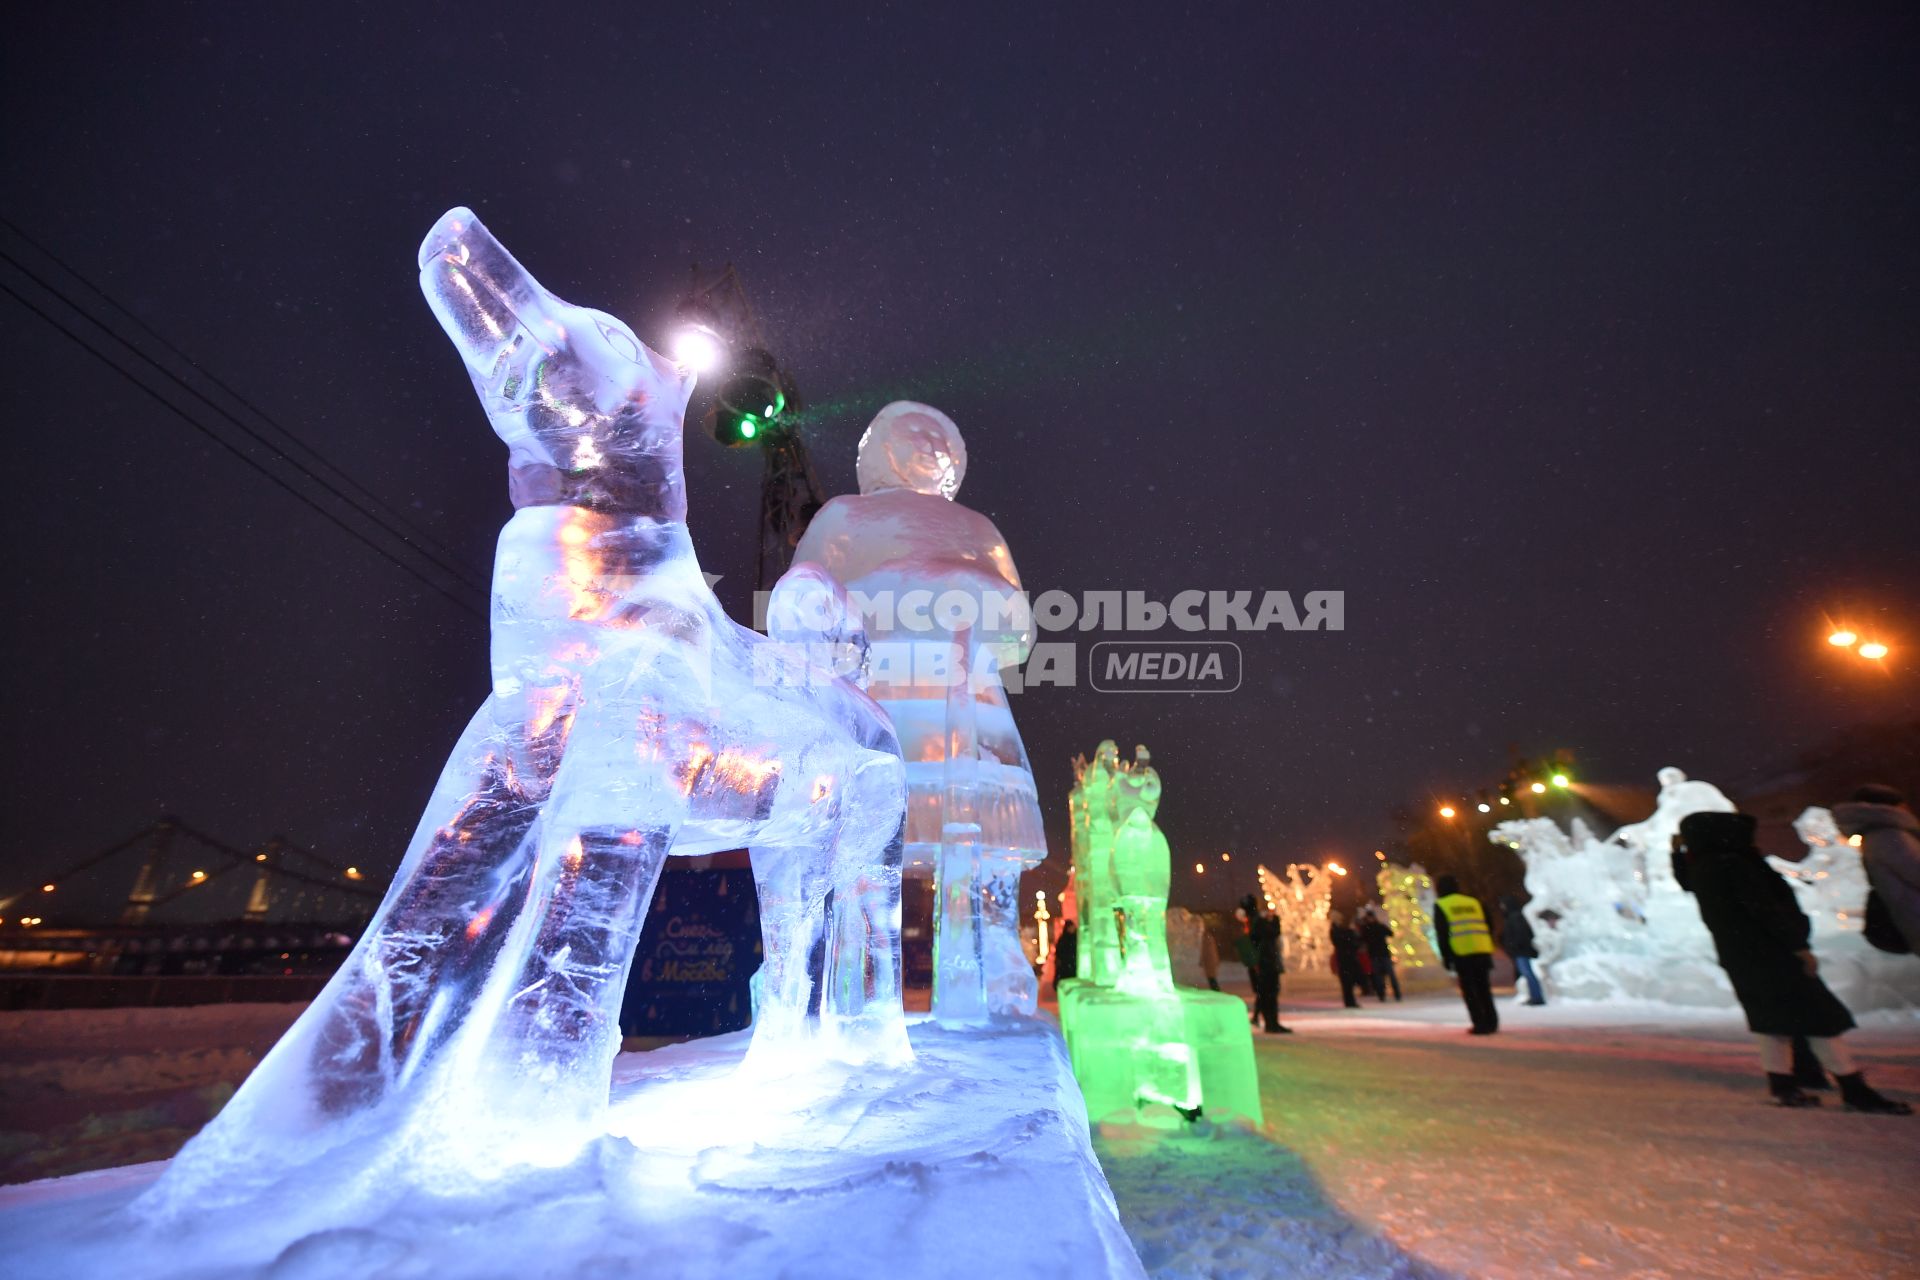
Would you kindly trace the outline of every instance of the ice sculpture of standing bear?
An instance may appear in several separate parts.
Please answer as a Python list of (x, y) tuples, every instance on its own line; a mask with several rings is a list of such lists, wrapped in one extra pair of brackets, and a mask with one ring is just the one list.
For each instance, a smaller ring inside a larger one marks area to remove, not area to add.
[[(857, 465), (860, 495), (836, 497), (817, 514), (796, 550), (796, 562), (815, 562), (858, 598), (887, 602), (865, 620), (875, 659), (871, 691), (890, 712), (906, 750), (909, 790), (906, 856), (909, 870), (932, 870), (936, 886), (937, 959), (933, 1011), (944, 1022), (972, 1023), (996, 1014), (1033, 1014), (1038, 987), (1018, 934), (1019, 875), (1044, 860), (1046, 849), (1035, 784), (998, 669), (1022, 662), (1032, 641), (1023, 589), (1005, 540), (991, 520), (955, 501), (966, 469), (966, 447), (952, 419), (928, 405), (899, 400), (882, 408), (859, 441)], [(951, 667), (929, 660), (957, 654)]]
[[(514, 514), (499, 537), (492, 601), (492, 692), (455, 747), (388, 895), (346, 965), (149, 1196), (148, 1209), (205, 1207), (350, 1142), (369, 1144), (376, 1167), (397, 1164), (445, 1175), (568, 1157), (603, 1121), (625, 976), (664, 858), (750, 846), (763, 920), (766, 974), (748, 1065), (788, 1059), (797, 1046), (864, 1061), (909, 1057), (899, 992), (898, 919), (904, 772), (892, 726), (874, 703), (842, 679), (751, 660), (764, 639), (728, 620), (702, 577), (685, 521), (681, 428), (692, 376), (642, 345), (621, 321), (548, 294), (465, 208), (441, 217), (419, 250), (421, 288), (466, 365), (493, 427), (509, 447)], [(836, 592), (826, 578), (801, 572), (776, 594)], [(844, 600), (814, 601), (796, 614), (844, 615)], [(809, 973), (809, 955), (823, 942), (824, 970)]]

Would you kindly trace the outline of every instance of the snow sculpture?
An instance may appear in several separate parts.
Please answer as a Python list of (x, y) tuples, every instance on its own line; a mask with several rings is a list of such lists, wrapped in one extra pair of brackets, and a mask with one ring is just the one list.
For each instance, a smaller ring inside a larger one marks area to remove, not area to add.
[(1864, 908), (1869, 888), (1861, 853), (1837, 827), (1830, 809), (1810, 806), (1794, 821), (1794, 830), (1809, 851), (1799, 863), (1769, 857), (1769, 863), (1787, 879), (1811, 925), (1811, 942), (1821, 967), (1821, 977), (1833, 992), (1853, 1011), (1890, 1010), (1920, 1011), (1920, 964), (1911, 956), (1890, 954), (1876, 949), (1864, 937)]
[(1694, 949), (1690, 930), (1670, 939), (1650, 926), (1645, 914), (1645, 887), (1635, 850), (1616, 841), (1599, 841), (1581, 819), (1574, 819), (1565, 833), (1549, 818), (1533, 818), (1497, 824), (1489, 838), (1517, 849), (1526, 865), (1527, 917), (1534, 928), (1540, 968), (1556, 998), (1603, 1000), (1642, 1000), (1716, 1008), (1732, 1002), (1731, 988), (1710, 952), (1704, 958)]
[(948, 416), (924, 404), (902, 401), (884, 406), (862, 436), (856, 465), (861, 494), (834, 498), (816, 515), (796, 550), (796, 562), (815, 562), (861, 601), (872, 652), (871, 694), (890, 712), (905, 750), (909, 793), (905, 854), (908, 873), (932, 873), (936, 884), (934, 1014), (946, 1024), (980, 1024), (994, 1014), (1032, 1015), (1038, 995), (1033, 969), (1019, 938), (1019, 876), (1045, 859), (1046, 849), (1035, 784), (998, 670), (1023, 661), (1032, 639), (1024, 591), (1004, 538), (989, 519), (954, 501), (967, 467), (964, 441)]
[(1679, 768), (1668, 766), (1657, 771), (1660, 787), (1654, 813), (1642, 822), (1623, 827), (1614, 833), (1613, 841), (1632, 852), (1642, 891), (1638, 906), (1662, 952), (1703, 963), (1716, 963), (1712, 939), (1701, 920), (1697, 906), (1674, 878), (1672, 867), (1672, 842), (1682, 820), (1694, 812), (1735, 812), (1736, 806), (1713, 784), (1691, 779)]
[(1490, 831), (1490, 839), (1516, 849), (1526, 865), (1527, 915), (1534, 928), (1543, 967), (1587, 953), (1631, 953), (1641, 949), (1644, 921), (1639, 905), (1641, 889), (1630, 852), (1620, 845), (1599, 842), (1581, 819), (1573, 819), (1570, 835), (1548, 817), (1501, 822)]
[[(1682, 819), (1692, 812), (1732, 812), (1736, 806), (1717, 788), (1670, 767), (1660, 770), (1661, 789), (1653, 814), (1599, 842), (1578, 818), (1565, 833), (1551, 819), (1539, 818), (1498, 824), (1489, 838), (1517, 849), (1526, 863), (1527, 917), (1534, 927), (1542, 970), (1558, 997), (1607, 1001), (1643, 1000), (1706, 1009), (1732, 1008), (1735, 1000), (1693, 899), (1673, 878), (1671, 843)], [(1920, 966), (1873, 950), (1859, 933), (1866, 890), (1859, 855), (1844, 843), (1825, 810), (1808, 809), (1794, 826), (1812, 852), (1803, 863), (1773, 862), (1791, 882), (1813, 925), (1813, 945), (1829, 985), (1856, 1011), (1920, 1007)]]
[(1316, 864), (1291, 864), (1278, 876), (1263, 865), (1256, 867), (1267, 908), (1274, 912), (1280, 923), (1280, 941), (1283, 964), (1288, 974), (1331, 971), (1331, 951), (1329, 918), (1332, 877)]
[(1061, 1025), (1092, 1120), (1152, 1103), (1166, 1104), (1186, 1115), (1238, 1116), (1262, 1122), (1251, 1037), (1244, 1001), (1232, 995), (1176, 986), (1167, 949), (1166, 917), (1171, 858), (1169, 843), (1154, 821), (1163, 787), (1145, 746), (1137, 747), (1133, 763), (1121, 764), (1114, 742), (1102, 741), (1092, 761), (1075, 759), (1076, 785), (1070, 794), (1081, 961), (1078, 978), (1059, 984)]
[[(419, 250), (420, 285), (463, 359), (494, 429), (508, 446), (513, 515), (499, 537), (492, 598), (491, 693), (457, 743), (381, 909), (337, 976), (142, 1202), (158, 1216), (240, 1200), (291, 1171), (325, 1159), (341, 1199), (389, 1195), (396, 1179), (445, 1186), (524, 1163), (563, 1164), (602, 1131), (626, 972), (664, 858), (749, 846), (761, 903), (765, 960), (749, 1065), (762, 1071), (821, 1054), (867, 1062), (909, 1059), (899, 987), (898, 897), (904, 770), (888, 718), (859, 690), (823, 671), (756, 664), (763, 638), (728, 621), (703, 578), (688, 531), (681, 461), (683, 414), (693, 381), (610, 315), (566, 303), (541, 287), (467, 210), (453, 209), (438, 221)], [(801, 570), (775, 591), (782, 616), (848, 617), (830, 580)], [(858, 638), (845, 625), (819, 642)]]
[(1565, 833), (1549, 818), (1524, 819), (1498, 824), (1488, 838), (1516, 849), (1526, 863), (1527, 917), (1534, 928), (1542, 973), (1559, 998), (1600, 1000), (1643, 1000), (1706, 1008), (1727, 1007), (1733, 997), (1695, 903), (1673, 877), (1671, 841), (1683, 818), (1696, 811), (1733, 811), (1733, 804), (1712, 784), (1688, 779), (1682, 770), (1668, 766), (1659, 771), (1660, 790), (1654, 812), (1645, 820), (1621, 828), (1604, 843), (1577, 817)]
[(1376, 879), (1377, 893), (1394, 933), (1392, 941), (1395, 964), (1403, 970), (1438, 969), (1441, 963), (1435, 949), (1432, 915), (1436, 899), (1431, 878), (1419, 862), (1408, 866), (1386, 862), (1380, 867)]

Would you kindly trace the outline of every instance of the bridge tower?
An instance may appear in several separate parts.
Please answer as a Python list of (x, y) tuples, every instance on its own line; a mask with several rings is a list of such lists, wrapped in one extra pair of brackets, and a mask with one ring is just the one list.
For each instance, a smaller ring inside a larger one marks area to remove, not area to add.
[(146, 853), (121, 917), (122, 924), (136, 924), (144, 922), (159, 897), (165, 860), (177, 830), (177, 820), (171, 815), (162, 815), (154, 824), (147, 842)]

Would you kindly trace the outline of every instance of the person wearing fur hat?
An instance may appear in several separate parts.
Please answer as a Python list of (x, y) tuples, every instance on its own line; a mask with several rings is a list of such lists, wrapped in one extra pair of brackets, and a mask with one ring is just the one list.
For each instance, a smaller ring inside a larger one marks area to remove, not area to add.
[(1821, 1063), (1837, 1078), (1847, 1110), (1905, 1116), (1912, 1108), (1873, 1091), (1839, 1038), (1856, 1024), (1848, 1010), (1821, 981), (1810, 943), (1810, 924), (1784, 878), (1769, 866), (1754, 842), (1755, 818), (1742, 813), (1702, 812), (1687, 816), (1679, 825), (1686, 886), (1691, 891), (1758, 1045), (1772, 1096), (1780, 1106), (1795, 1107), (1817, 1106), (1820, 1099), (1800, 1089), (1792, 1073), (1792, 1037), (1804, 1035)]

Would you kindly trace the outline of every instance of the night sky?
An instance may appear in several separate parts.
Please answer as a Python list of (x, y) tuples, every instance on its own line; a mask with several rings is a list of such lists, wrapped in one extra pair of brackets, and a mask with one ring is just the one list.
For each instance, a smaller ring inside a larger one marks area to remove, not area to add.
[[(1344, 589), (1345, 633), (1244, 635), (1246, 682), (1234, 695), (1171, 697), (1044, 689), (1015, 700), (1064, 875), (1068, 759), (1106, 737), (1149, 744), (1164, 777), (1177, 902), (1224, 903), (1248, 885), (1192, 876), (1191, 861), (1227, 848), (1269, 861), (1367, 852), (1392, 836), (1389, 808), (1498, 781), (1509, 752), (1571, 748), (1591, 780), (1645, 784), (1663, 763), (1725, 781), (1789, 758), (1846, 725), (1916, 709), (1920, 623), (1920, 25), (1909, 6), (1299, 7), (916, 6), (838, 20), (746, 6), (327, 5), (24, 6), (8, 15), (0, 210), (484, 573), (508, 506), (504, 452), (416, 285), (415, 246), (444, 208), (468, 203), (550, 289), (620, 315), (659, 346), (691, 265), (738, 264), (773, 347), (817, 407), (808, 438), (829, 491), (850, 491), (857, 434), (887, 399), (925, 398), (958, 420), (972, 457), (961, 499), (999, 524), (1031, 590)], [(13, 374), (0, 389), (8, 447), (4, 880), (27, 883), (169, 811), (240, 844), (279, 833), (387, 875), (460, 729), (486, 691), (485, 626), (247, 469), (7, 297), (0, 301)], [(686, 446), (692, 532), (728, 610), (748, 616), (761, 460), (722, 451), (693, 427)], [(1843, 615), (1895, 645), (1884, 672), (1825, 650), (1823, 615)], [(2, 228), (0, 248), (82, 300), (87, 295)], [(2, 263), (0, 278), (78, 330), (61, 306)]]

